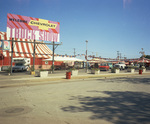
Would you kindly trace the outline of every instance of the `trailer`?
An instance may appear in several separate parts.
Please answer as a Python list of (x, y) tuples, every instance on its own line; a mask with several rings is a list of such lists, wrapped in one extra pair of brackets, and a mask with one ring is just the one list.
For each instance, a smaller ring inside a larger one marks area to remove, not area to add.
[(28, 68), (30, 64), (30, 58), (13, 58), (13, 61), (15, 64), (12, 68), (13, 73), (15, 71), (27, 71)]
[(13, 62), (16, 63), (22, 63), (27, 66), (31, 65), (30, 64), (30, 58), (13, 58)]

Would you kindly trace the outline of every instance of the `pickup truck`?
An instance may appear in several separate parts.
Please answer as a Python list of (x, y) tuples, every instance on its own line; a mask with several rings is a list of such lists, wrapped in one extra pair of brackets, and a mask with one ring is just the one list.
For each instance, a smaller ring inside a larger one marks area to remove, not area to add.
[(108, 64), (107, 63), (103, 63), (99, 65), (99, 69), (102, 70), (109, 71), (109, 67), (110, 68)]
[(114, 65), (114, 67), (116, 67), (120, 69), (120, 70), (124, 70), (126, 66), (125, 63), (120, 62)]
[(15, 66), (12, 67), (12, 68), (13, 73), (15, 71), (26, 71), (28, 67), (29, 66), (26, 66), (22, 63), (16, 63)]

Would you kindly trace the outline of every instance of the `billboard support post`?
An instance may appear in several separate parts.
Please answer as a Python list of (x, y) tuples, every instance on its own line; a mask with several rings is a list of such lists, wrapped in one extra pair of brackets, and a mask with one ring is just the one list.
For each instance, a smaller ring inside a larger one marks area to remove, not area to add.
[(53, 57), (52, 61), (53, 59), (52, 64), (52, 73), (54, 73), (54, 50), (55, 50), (54, 46), (55, 44), (53, 40)]
[(12, 76), (12, 67), (13, 55), (13, 44), (14, 38), (12, 38), (12, 41), (11, 50), (12, 48), (11, 53), (11, 62), (10, 73)]
[(35, 71), (35, 39), (34, 41), (34, 45), (33, 58), (33, 71)]

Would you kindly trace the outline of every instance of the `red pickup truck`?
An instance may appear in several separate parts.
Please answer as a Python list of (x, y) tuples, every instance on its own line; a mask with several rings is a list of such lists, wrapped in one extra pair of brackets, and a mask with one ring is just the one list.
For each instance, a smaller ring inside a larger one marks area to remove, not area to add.
[(102, 70), (109, 71), (109, 65), (107, 63), (103, 63), (99, 65), (99, 69)]

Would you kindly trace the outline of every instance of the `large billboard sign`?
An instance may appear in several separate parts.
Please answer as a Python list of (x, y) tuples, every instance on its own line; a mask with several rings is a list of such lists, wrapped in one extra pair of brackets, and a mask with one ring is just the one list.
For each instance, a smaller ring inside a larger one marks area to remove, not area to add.
[(7, 38), (17, 38), (26, 39), (37, 40), (50, 41), (59, 42), (59, 29), (60, 25), (59, 22), (55, 22), (47, 20), (36, 18), (24, 16), (12, 14), (8, 13), (10, 14), (7, 14)]

